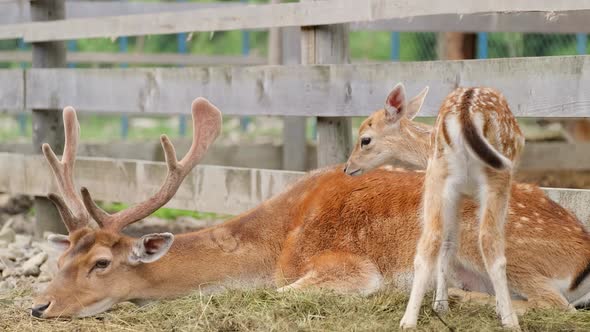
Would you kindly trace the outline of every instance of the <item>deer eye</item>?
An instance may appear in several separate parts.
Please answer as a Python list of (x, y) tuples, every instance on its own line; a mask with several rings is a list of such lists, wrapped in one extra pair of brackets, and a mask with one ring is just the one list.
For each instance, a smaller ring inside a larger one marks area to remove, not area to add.
[(95, 264), (95, 268), (102, 269), (104, 269), (108, 267), (110, 263), (110, 261), (106, 259), (99, 259)]
[(361, 140), (361, 147), (363, 147), (369, 145), (371, 142), (371, 138), (369, 137), (363, 137)]

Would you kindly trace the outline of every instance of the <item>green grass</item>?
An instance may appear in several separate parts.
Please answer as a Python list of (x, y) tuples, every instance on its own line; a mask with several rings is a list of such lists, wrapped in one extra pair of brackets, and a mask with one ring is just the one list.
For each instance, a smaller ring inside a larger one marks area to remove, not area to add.
[[(205, 220), (224, 219), (228, 217), (227, 215), (223, 215), (214, 213), (202, 212), (186, 210), (173, 209), (169, 208), (160, 208), (150, 216), (156, 217), (162, 219), (171, 220), (175, 220), (179, 217), (184, 216), (188, 216), (197, 219), (201, 220)], [(118, 203), (111, 203), (107, 204), (102, 204), (102, 208), (111, 213), (120, 211), (128, 207), (128, 204)]]
[[(143, 307), (136, 307), (130, 304), (120, 304), (110, 311), (90, 318), (67, 320), (41, 320), (30, 317), (28, 309), (30, 291), (19, 290), (0, 296), (0, 330), (5, 331), (211, 331), (387, 331), (396, 330), (407, 300), (407, 296), (392, 292), (380, 292), (369, 297), (345, 296), (323, 291), (292, 292), (283, 294), (270, 290), (234, 291), (212, 296), (195, 294), (174, 300), (155, 302)], [(425, 305), (421, 313), (418, 331), (442, 331), (449, 330), (448, 326), (456, 331), (501, 331), (493, 307), (462, 303), (451, 303), (451, 313), (440, 317), (435, 314)], [(590, 331), (590, 312), (584, 311), (573, 313), (545, 310), (537, 310), (529, 312), (520, 318), (521, 326), (524, 331)]]

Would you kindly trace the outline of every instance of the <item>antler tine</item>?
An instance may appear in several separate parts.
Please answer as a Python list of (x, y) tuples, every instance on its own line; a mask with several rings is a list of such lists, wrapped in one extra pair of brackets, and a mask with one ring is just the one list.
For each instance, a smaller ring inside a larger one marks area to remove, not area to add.
[(60, 161), (50, 146), (46, 143), (42, 145), (42, 151), (51, 168), (57, 183), (59, 191), (62, 197), (52, 193), (48, 197), (56, 206), (69, 232), (71, 232), (87, 225), (90, 219), (90, 217), (76, 191), (73, 177), (79, 132), (79, 125), (74, 108), (67, 106), (63, 111), (65, 138), (64, 152)]
[(148, 199), (129, 208), (114, 214), (108, 214), (95, 204), (87, 188), (82, 188), (82, 194), (84, 205), (93, 218), (104, 228), (119, 232), (128, 225), (146, 217), (168, 202), (174, 195), (184, 179), (198, 163), (202, 158), (210, 145), (219, 134), (221, 127), (221, 111), (203, 97), (194, 100), (192, 104), (193, 136), (193, 140), (190, 148), (186, 155), (178, 162), (174, 146), (166, 135), (162, 135), (160, 139), (165, 155), (168, 170), (166, 178), (158, 191)]

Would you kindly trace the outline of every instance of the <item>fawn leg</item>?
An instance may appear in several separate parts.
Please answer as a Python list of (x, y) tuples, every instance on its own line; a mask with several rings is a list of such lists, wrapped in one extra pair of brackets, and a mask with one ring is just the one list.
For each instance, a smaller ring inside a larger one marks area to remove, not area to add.
[(427, 172), (425, 188), (424, 205), (424, 226), (417, 247), (416, 255), (414, 261), (414, 275), (410, 297), (405, 313), (400, 322), (400, 327), (404, 329), (416, 327), (419, 311), (440, 251), (443, 228), (442, 205), (442, 200), (441, 189), (444, 184), (443, 177), (433, 176)]
[(496, 296), (496, 301), (497, 311), (500, 316), (503, 327), (519, 329), (519, 325), (517, 316), (512, 307), (508, 286), (506, 272), (505, 243), (505, 236), (504, 225), (507, 213), (507, 209), (509, 198), (509, 190), (511, 182), (511, 174), (507, 171), (489, 171), (487, 179), (487, 184), (483, 186), (480, 202), (482, 210), (481, 217), (479, 235), (479, 244), (485, 266), (491, 280)]
[(458, 218), (458, 207), (462, 198), (457, 188), (460, 184), (455, 182), (451, 179), (446, 179), (442, 198), (442, 239), (442, 243), (439, 254), (436, 269), (436, 288), (435, 297), (433, 305), (433, 309), (440, 313), (448, 311), (448, 282), (450, 265), (449, 262), (455, 256), (457, 248), (459, 229), (460, 224)]

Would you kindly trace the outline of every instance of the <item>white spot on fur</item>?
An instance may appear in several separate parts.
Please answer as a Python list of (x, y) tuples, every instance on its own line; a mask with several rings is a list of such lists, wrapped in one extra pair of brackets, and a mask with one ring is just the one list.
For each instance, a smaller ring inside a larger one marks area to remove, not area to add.
[(525, 207), (526, 206), (521, 203), (519, 203), (516, 205), (520, 208), (523, 208), (524, 210)]
[(530, 219), (528, 217), (524, 217), (524, 216), (520, 218), (521, 221), (528, 222)]
[(516, 224), (515, 222), (515, 228), (522, 228), (522, 224), (517, 222)]
[(542, 224), (544, 223), (544, 220), (540, 219), (537, 219), (537, 223)]
[(534, 212), (534, 216), (539, 217), (540, 216), (538, 212)]

